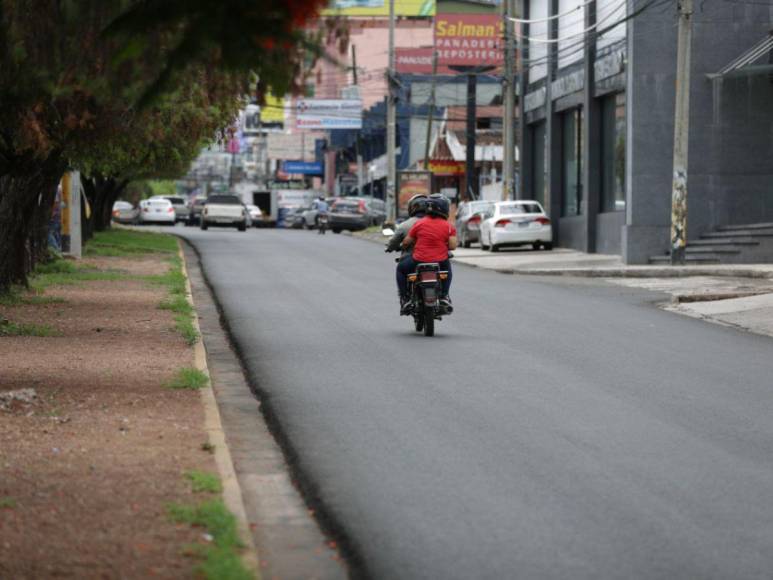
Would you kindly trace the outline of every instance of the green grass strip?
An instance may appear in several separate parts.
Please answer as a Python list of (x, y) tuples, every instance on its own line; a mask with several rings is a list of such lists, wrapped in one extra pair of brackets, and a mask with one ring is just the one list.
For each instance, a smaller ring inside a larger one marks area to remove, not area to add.
[(18, 288), (13, 288), (6, 293), (0, 295), (0, 305), (5, 306), (34, 305), (58, 304), (66, 302), (64, 298), (59, 297), (42, 295), (26, 292)]
[(169, 381), (165, 385), (166, 388), (173, 389), (186, 389), (197, 390), (206, 387), (209, 383), (209, 379), (207, 375), (198, 369), (191, 367), (185, 367), (178, 370), (177, 374)]
[(11, 497), (8, 496), (0, 498), (0, 509), (12, 509), (16, 507), (17, 503), (15, 499)]
[(22, 336), (45, 337), (55, 337), (62, 336), (61, 332), (47, 325), (39, 325), (33, 324), (17, 323), (4, 319), (0, 319), (0, 337), (6, 336)]
[(219, 478), (216, 474), (194, 470), (185, 473), (185, 477), (191, 482), (193, 492), (198, 493), (202, 492), (219, 493), (222, 491), (222, 485)]
[(143, 232), (118, 228), (95, 233), (94, 238), (87, 243), (85, 255), (90, 256), (129, 257), (152, 253), (163, 253), (176, 254), (178, 250), (177, 241), (174, 236), (150, 232)]
[(253, 576), (240, 559), (238, 550), (244, 546), (239, 539), (237, 529), (235, 517), (229, 512), (222, 501), (218, 499), (205, 502), (197, 506), (189, 506), (173, 504), (168, 506), (168, 513), (173, 520), (178, 523), (184, 523), (205, 528), (212, 537), (212, 543), (200, 548), (204, 561), (196, 570), (208, 580), (252, 580)]

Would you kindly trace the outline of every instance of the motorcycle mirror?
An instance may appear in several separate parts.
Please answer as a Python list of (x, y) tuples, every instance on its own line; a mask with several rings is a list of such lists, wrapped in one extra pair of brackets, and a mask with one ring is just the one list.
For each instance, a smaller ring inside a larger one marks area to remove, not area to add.
[(383, 230), (382, 228), (382, 233), (384, 236), (388, 236), (390, 237), (394, 235), (394, 230), (390, 228), (384, 228)]

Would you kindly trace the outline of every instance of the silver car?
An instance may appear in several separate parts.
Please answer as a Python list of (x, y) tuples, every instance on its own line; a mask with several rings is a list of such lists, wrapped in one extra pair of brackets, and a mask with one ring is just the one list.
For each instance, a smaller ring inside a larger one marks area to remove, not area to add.
[(465, 248), (469, 248), (472, 242), (480, 242), (480, 226), (483, 219), (483, 214), (494, 206), (494, 202), (490, 201), (478, 201), (461, 202), (457, 210), (455, 226), (456, 226), (459, 245)]
[(112, 218), (116, 223), (129, 224), (137, 224), (139, 220), (139, 216), (140, 210), (127, 201), (116, 201), (113, 206), (112, 211)]

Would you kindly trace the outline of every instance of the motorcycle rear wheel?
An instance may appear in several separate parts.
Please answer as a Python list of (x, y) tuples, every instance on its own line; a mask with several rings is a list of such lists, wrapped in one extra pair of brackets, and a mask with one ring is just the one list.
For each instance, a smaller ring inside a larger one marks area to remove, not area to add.
[(422, 314), (417, 314), (419, 315), (414, 315), (414, 319), (415, 329), (418, 332), (422, 332), (424, 329), (424, 315)]
[(423, 323), (423, 327), (424, 335), (428, 337), (434, 336), (434, 313), (430, 309), (426, 309), (423, 315), (424, 319)]

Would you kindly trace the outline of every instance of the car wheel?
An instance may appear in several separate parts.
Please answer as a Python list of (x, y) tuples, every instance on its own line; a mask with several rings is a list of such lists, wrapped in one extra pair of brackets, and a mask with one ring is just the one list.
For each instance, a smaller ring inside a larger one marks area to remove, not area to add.
[(481, 250), (485, 250), (484, 251), (488, 249), (488, 246), (485, 245), (484, 240), (483, 234), (482, 231), (479, 235), (479, 242)]
[(545, 250), (550, 251), (553, 249), (553, 246), (552, 242), (544, 242), (543, 241), (542, 246)]
[(491, 252), (498, 252), (499, 250), (499, 246), (495, 244), (492, 243), (489, 248)]
[(540, 242), (536, 242), (532, 244), (532, 246), (533, 250), (537, 251), (538, 250), (541, 248), (541, 244)]
[(335, 234), (339, 234), (341, 233), (341, 229), (339, 228), (331, 228), (332, 232)]
[(242, 222), (238, 224), (238, 231), (242, 232), (246, 231), (247, 227), (246, 226), (246, 222)]

